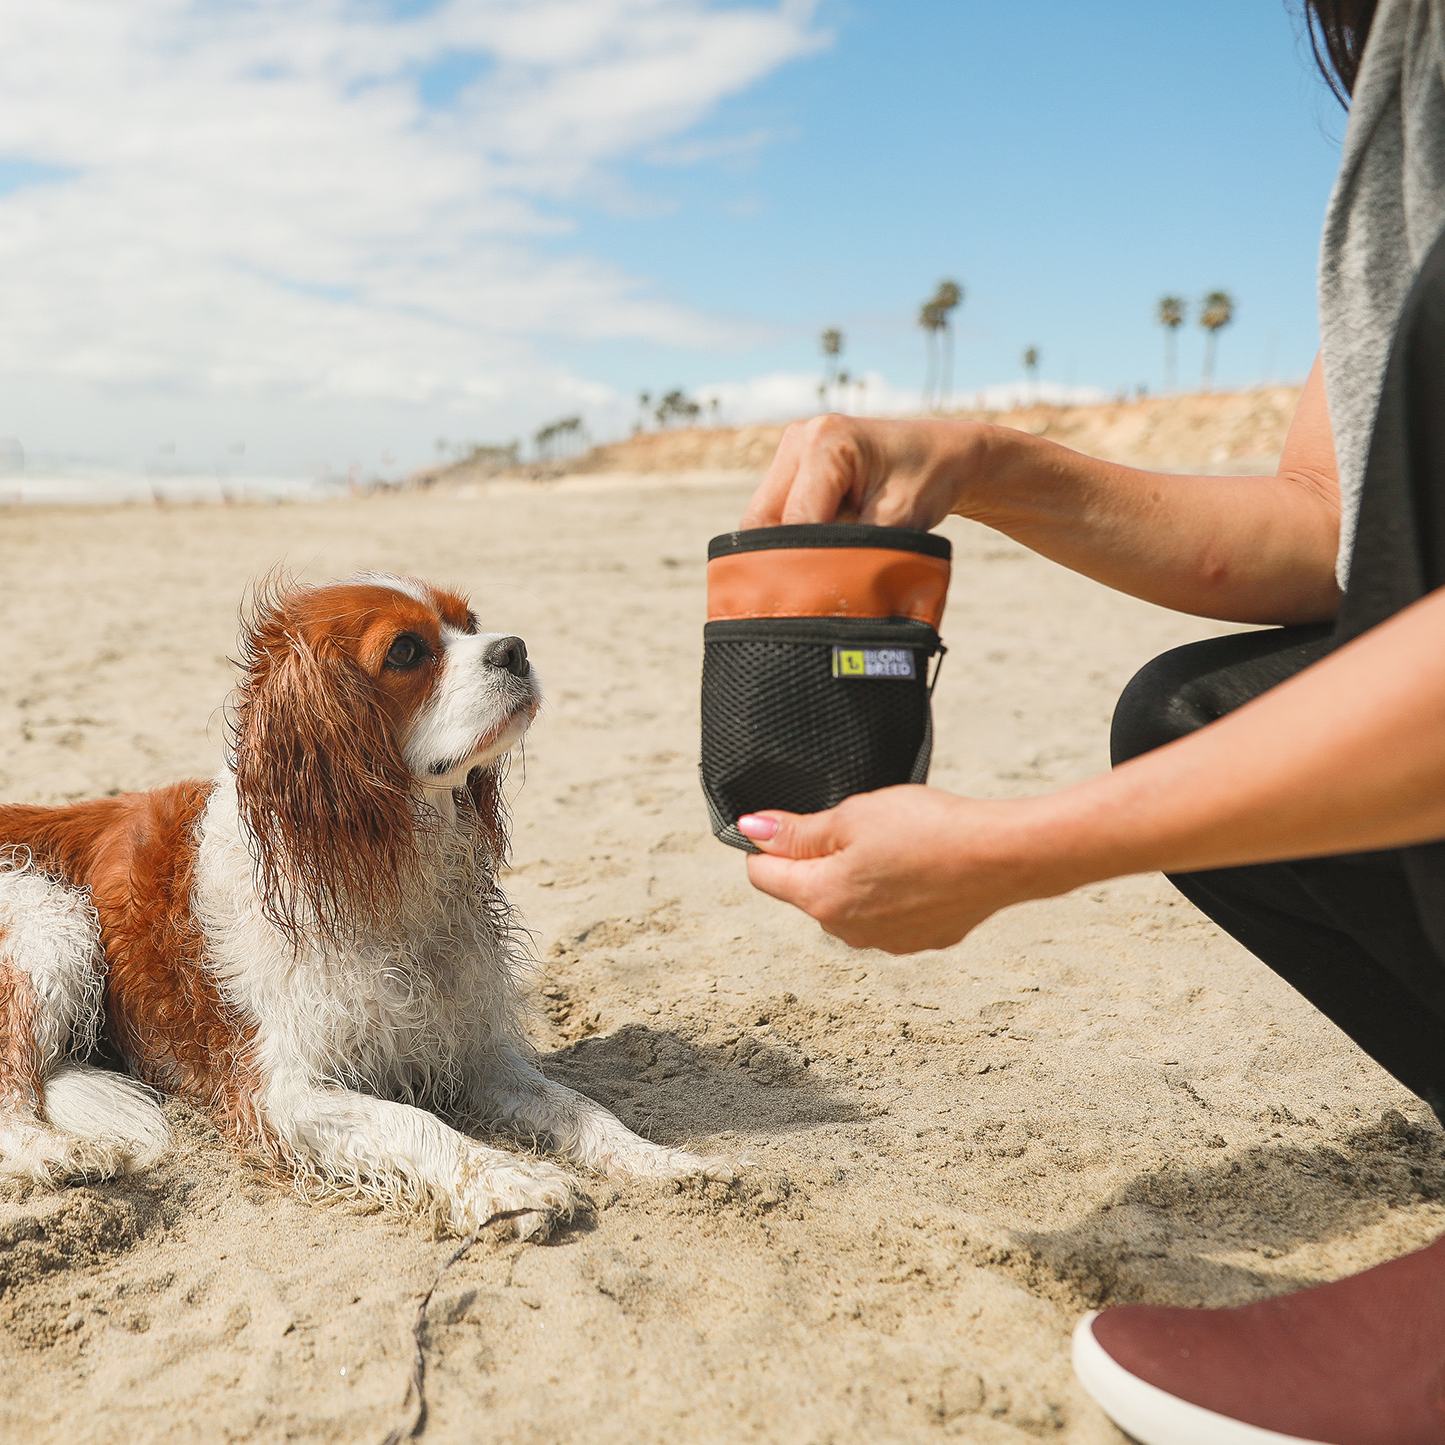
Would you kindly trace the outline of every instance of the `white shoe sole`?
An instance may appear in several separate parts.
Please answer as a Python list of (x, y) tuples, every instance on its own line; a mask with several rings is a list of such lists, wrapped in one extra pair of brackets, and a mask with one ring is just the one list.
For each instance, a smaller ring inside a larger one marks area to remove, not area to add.
[(1321, 1445), (1301, 1437), (1289, 1436), (1238, 1421), (1180, 1399), (1136, 1377), (1115, 1361), (1095, 1338), (1092, 1328), (1097, 1310), (1080, 1319), (1073, 1333), (1072, 1357), (1074, 1369), (1085, 1390), (1118, 1427), (1144, 1445)]

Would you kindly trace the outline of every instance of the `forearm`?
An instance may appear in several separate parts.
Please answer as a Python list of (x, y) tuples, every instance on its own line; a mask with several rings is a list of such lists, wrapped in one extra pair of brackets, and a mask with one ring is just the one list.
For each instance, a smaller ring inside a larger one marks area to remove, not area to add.
[(1198, 477), (1145, 472), (1091, 458), (1038, 437), (1000, 427), (986, 427), (960, 447), (954, 466), (954, 512), (989, 525), (1052, 560), (1119, 590), (1178, 611), (1238, 622), (1293, 623), (1326, 620), (1334, 615), (1340, 599), (1333, 572), (1338, 539), (1338, 507), (1329, 494), (1303, 477)]
[(1399, 847), (1445, 837), (1445, 594), (1442, 589), (1316, 665), (1205, 729), (1122, 765), (1106, 776), (1021, 805), (1000, 839), (1023, 896), (1050, 894), (1096, 879), (1146, 871), (1187, 872), (1283, 859)]

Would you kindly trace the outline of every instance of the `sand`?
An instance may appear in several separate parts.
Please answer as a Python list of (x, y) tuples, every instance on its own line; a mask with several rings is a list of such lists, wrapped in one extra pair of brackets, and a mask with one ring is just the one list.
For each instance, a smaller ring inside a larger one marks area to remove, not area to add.
[[(485, 624), (525, 636), (551, 697), (512, 776), (515, 862), (505, 884), (536, 939), (533, 1039), (546, 1071), (593, 1094), (646, 1134), (746, 1160), (735, 1186), (590, 1183), (596, 1211), (543, 1246), (486, 1238), (442, 1278), (425, 1335), (430, 1406), (424, 1441), (764, 1442), (1122, 1440), (1071, 1379), (1066, 1341), (1081, 1310), (1115, 1300), (1229, 1303), (1348, 1272), (1429, 1240), (1445, 1223), (1445, 1147), (1428, 1111), (1156, 877), (1129, 878), (1003, 913), (954, 949), (907, 958), (853, 952), (746, 885), (742, 856), (711, 840), (695, 775), (704, 542), (738, 518), (747, 490), (733, 486), (587, 487), (565, 483), (463, 500), (429, 495), (308, 506), (9, 510), (0, 515), (0, 798), (42, 803), (151, 786), (218, 767), (238, 601), (251, 579), (281, 559), (318, 581), (362, 566), (418, 573), (469, 588)], [(0, 1438), (7, 1442), (376, 1441), (401, 1423), (416, 1302), (453, 1246), (398, 1218), (306, 1204), (248, 1169), (197, 1119), (175, 1106), (176, 1149), (154, 1172), (114, 1183), (0, 1200)], [(1112, 701), (1135, 668), (1160, 650), (1219, 630), (1100, 589), (974, 525), (947, 524), (957, 550), (933, 781), (984, 797), (1028, 795), (1102, 770)]]

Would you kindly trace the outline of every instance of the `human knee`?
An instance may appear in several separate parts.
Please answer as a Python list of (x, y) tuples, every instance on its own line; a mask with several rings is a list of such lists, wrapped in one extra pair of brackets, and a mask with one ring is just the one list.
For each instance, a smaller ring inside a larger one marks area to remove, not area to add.
[(1116, 708), (1111, 739), (1112, 758), (1115, 765), (1198, 730), (1321, 660), (1333, 647), (1333, 626), (1324, 623), (1267, 629), (1207, 639), (1171, 650), (1148, 663), (1128, 684)]
[(1213, 720), (1198, 693), (1198, 671), (1193, 665), (1193, 646), (1175, 649), (1148, 662), (1127, 684), (1116, 706), (1111, 727), (1111, 762), (1116, 766), (1191, 733)]

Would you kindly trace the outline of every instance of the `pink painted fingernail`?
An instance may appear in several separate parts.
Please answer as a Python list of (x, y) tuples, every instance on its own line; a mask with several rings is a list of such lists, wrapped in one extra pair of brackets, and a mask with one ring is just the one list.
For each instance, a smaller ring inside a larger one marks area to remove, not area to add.
[(770, 841), (776, 834), (780, 825), (777, 820), (755, 815), (746, 815), (738, 819), (737, 827), (744, 836), (756, 841)]

